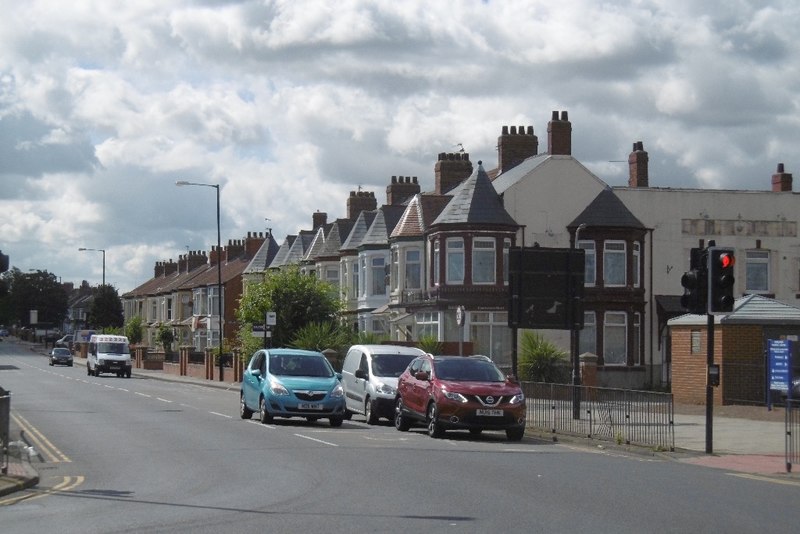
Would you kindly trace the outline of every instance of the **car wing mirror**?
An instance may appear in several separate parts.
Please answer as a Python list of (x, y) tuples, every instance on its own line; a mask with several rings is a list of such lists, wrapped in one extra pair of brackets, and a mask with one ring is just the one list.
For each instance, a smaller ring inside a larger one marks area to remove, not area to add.
[(251, 375), (255, 377), (259, 377), (261, 376), (261, 372), (260, 369), (254, 369), (251, 371)]
[(508, 374), (507, 377), (507, 381), (513, 384), (518, 384), (519, 382), (518, 378), (513, 374)]
[(416, 380), (427, 381), (429, 380), (429, 374), (425, 371), (418, 371), (415, 375)]
[(354, 374), (354, 375), (356, 378), (365, 379), (366, 381), (367, 378), (366, 373), (361, 369), (357, 369)]

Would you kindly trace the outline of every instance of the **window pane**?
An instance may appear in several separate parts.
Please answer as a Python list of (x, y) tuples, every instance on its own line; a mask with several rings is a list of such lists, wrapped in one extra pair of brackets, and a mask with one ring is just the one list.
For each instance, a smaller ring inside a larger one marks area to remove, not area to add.
[(463, 240), (459, 239), (448, 239), (446, 243), (447, 248), (446, 252), (447, 256), (447, 273), (446, 282), (449, 284), (459, 284), (464, 282), (464, 247)]
[(595, 243), (592, 241), (580, 241), (577, 246), (585, 251), (585, 278), (584, 285), (591, 286), (595, 285), (596, 281), (596, 258)]
[(386, 276), (384, 262), (385, 264), (384, 258), (380, 257), (376, 257), (371, 259), (372, 279), (371, 295), (386, 295)]
[(769, 251), (748, 251), (746, 254), (746, 291), (769, 291)]
[(579, 331), (579, 354), (589, 353), (597, 355), (597, 349), (596, 345), (597, 341), (597, 333), (595, 316), (595, 312), (584, 312), (584, 328)]
[(604, 346), (603, 357), (605, 365), (625, 365), (627, 361), (626, 353), (627, 345), (626, 341), (627, 337), (626, 332), (626, 314), (617, 312), (609, 312), (605, 314), (604, 339)]
[(604, 256), (603, 260), (604, 268), (604, 286), (624, 286), (626, 282), (625, 242), (606, 242), (604, 246)]
[(495, 283), (495, 244), (493, 239), (475, 239), (473, 242), (473, 258), (472, 273), (473, 283)]
[(420, 251), (416, 249), (410, 249), (405, 251), (405, 289), (421, 289), (421, 274)]

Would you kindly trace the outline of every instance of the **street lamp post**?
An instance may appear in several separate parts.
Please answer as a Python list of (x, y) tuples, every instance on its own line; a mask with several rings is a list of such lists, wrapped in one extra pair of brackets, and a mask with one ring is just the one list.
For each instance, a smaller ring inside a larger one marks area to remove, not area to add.
[(104, 249), (86, 248), (82, 247), (77, 250), (82, 251), (93, 251), (102, 252), (102, 286), (105, 286), (105, 274), (106, 270), (105, 265), (106, 265), (105, 258), (106, 250)]
[(220, 193), (219, 184), (212, 184), (182, 181), (175, 181), (175, 186), (196, 186), (211, 187), (216, 189), (216, 211), (217, 233), (217, 296), (219, 324), (219, 380), (223, 381), (224, 368), (223, 363), (223, 338), (224, 330), (223, 326), (224, 322), (223, 314), (222, 293), (221, 255), (222, 254), (221, 243), (220, 216)]

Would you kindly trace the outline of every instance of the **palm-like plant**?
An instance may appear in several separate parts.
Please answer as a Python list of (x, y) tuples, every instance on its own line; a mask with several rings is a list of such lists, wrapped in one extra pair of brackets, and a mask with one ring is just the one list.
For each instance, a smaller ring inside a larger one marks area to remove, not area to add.
[(521, 337), (519, 370), (520, 380), (553, 383), (566, 383), (568, 379), (567, 353), (536, 332), (524, 331)]

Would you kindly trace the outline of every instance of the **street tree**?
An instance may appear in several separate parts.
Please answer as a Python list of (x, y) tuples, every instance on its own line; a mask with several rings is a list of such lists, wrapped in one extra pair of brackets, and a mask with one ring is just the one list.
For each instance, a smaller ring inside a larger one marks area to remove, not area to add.
[(241, 326), (239, 334), (239, 342), (246, 354), (259, 344), (253, 342), (252, 325), (265, 323), (266, 312), (273, 311), (276, 315), (276, 324), (273, 328), (272, 337), (273, 346), (287, 347), (301, 328), (310, 323), (335, 323), (340, 309), (340, 304), (335, 287), (315, 276), (301, 273), (297, 267), (291, 267), (281, 271), (269, 272), (263, 281), (249, 285), (237, 309), (237, 318)]
[(117, 291), (111, 284), (102, 285), (95, 289), (92, 301), (87, 316), (87, 322), (89, 326), (96, 329), (117, 328), (123, 327), (124, 319), (122, 303)]
[(53, 327), (59, 327), (67, 316), (68, 302), (68, 295), (54, 274), (40, 270), (24, 273), (15, 267), (2, 275), (8, 292), (2, 297), (3, 303), (0, 308), (4, 314), (0, 322), (17, 324), (21, 326), (31, 326), (31, 311), (36, 310), (38, 315), (37, 324), (42, 325), (49, 325)]

